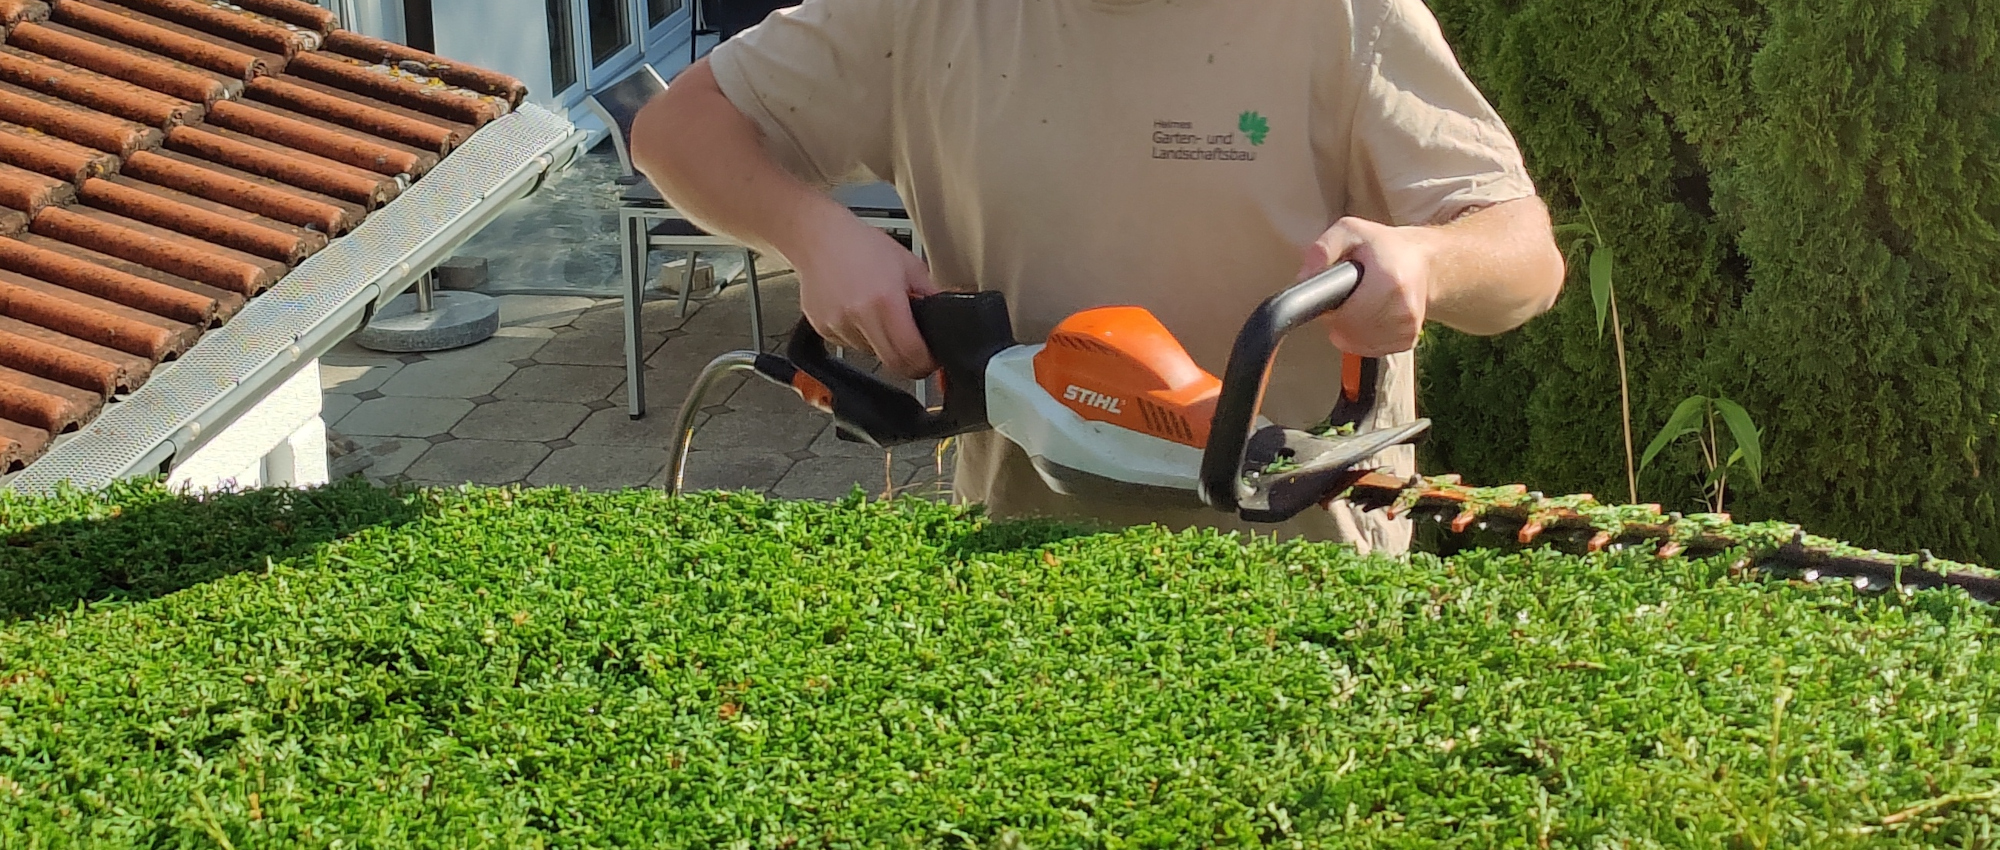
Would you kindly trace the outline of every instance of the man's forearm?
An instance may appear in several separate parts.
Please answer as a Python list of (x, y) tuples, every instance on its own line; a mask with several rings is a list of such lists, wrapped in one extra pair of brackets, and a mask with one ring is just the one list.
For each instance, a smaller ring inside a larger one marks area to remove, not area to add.
[(1505, 333), (1550, 309), (1559, 293), (1565, 272), (1564, 260), (1554, 241), (1552, 225), (1545, 205), (1537, 198), (1524, 198), (1484, 208), (1447, 224), (1427, 229), (1433, 241), (1429, 319), (1469, 334), (1494, 335)]
[(635, 120), (630, 149), (635, 167), (658, 187), (676, 209), (706, 231), (731, 238), (753, 249), (790, 258), (814, 237), (817, 229), (848, 211), (781, 168), (764, 150), (760, 131), (720, 92), (705, 58), (678, 76), (666, 92), (642, 109)]

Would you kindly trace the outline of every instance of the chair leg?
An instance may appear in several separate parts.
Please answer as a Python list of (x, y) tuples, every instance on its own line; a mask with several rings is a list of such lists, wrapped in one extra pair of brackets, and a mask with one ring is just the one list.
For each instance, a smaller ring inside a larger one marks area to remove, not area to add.
[(754, 251), (745, 250), (745, 271), (749, 287), (750, 309), (750, 320), (755, 349), (760, 352), (764, 351), (765, 339), (762, 318), (762, 310), (760, 290)]
[(687, 266), (678, 302), (678, 317), (685, 318), (690, 301), (692, 288), (695, 278), (695, 273), (698, 260), (698, 251), (689, 248), (686, 260)]

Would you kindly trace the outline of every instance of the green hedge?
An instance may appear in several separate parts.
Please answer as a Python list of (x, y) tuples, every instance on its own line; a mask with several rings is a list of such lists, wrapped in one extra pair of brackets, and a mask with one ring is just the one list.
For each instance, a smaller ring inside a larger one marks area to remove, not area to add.
[(0, 845), (6, 847), (1440, 847), (1757, 847), (1978, 846), (2000, 828), (2000, 715), (2000, 616), (1954, 592), (1860, 598), (1842, 584), (1805, 588), (1732, 576), (1731, 558), (1658, 560), (1637, 552), (1581, 559), (1544, 552), (1382, 560), (1327, 546), (1277, 545), (1145, 529), (1091, 535), (1038, 525), (997, 525), (930, 502), (783, 503), (745, 496), (483, 490), (394, 493), (349, 484), (305, 493), (259, 492), (190, 502), (141, 486), (38, 503), (0, 496)]
[[(1641, 449), (1684, 396), (1723, 394), (1744, 404), (1765, 430), (1766, 488), (1736, 492), (1732, 510), (1750, 518), (1782, 518), (1866, 545), (2000, 563), (2000, 427), (2000, 109), (2000, 3), (1975, 0), (1430, 0), (1465, 66), (1512, 126), (1559, 221), (1580, 221), (1579, 198), (1586, 200), (1618, 257), (1618, 295), (1631, 361), (1636, 439)], [(1438, 333), (1424, 347), (1422, 404), (1438, 422), (1425, 466), (1484, 483), (1522, 482), (1553, 492), (1626, 493), (1615, 358), (1608, 333), (1601, 341), (1581, 256), (1558, 308), (1518, 332), (1492, 341)], [(1640, 498), (1685, 510), (1698, 504), (1695, 448), (1688, 442), (1640, 476)]]

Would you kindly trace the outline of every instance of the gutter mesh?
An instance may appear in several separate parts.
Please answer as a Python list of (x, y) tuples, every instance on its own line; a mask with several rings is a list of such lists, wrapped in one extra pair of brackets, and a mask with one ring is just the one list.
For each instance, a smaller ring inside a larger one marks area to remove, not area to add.
[(124, 476), (208, 408), (277, 360), (292, 357), (291, 348), (385, 279), (410, 276), (398, 268), (431, 245), (459, 219), (482, 206), (492, 194), (574, 133), (571, 123), (530, 103), (523, 106), (483, 127), (398, 199), (370, 215), (358, 228), (305, 260), (290, 274), (124, 400), (110, 405), (98, 419), (15, 476), (5, 487), (27, 493), (52, 493), (63, 481), (88, 490), (103, 487)]

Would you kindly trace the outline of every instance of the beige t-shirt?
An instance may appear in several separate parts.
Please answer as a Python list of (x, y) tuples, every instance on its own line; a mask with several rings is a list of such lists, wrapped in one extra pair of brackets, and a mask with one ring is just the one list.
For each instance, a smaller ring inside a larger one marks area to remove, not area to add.
[[(808, 0), (718, 46), (710, 62), (724, 94), (763, 131), (779, 163), (816, 186), (885, 179), (896, 184), (923, 239), (934, 279), (943, 289), (1004, 291), (1023, 342), (1040, 342), (1065, 316), (1100, 305), (1139, 305), (1156, 314), (1204, 368), (1220, 376), (1239, 327), (1262, 300), (1296, 282), (1303, 249), (1345, 214), (1396, 225), (1442, 222), (1471, 207), (1530, 196), (1535, 192), (1510, 132), (1461, 71), (1423, 0)], [(1089, 505), (1051, 492), (1014, 445), (987, 431), (963, 440), (956, 471), (956, 494), (998, 516), (1041, 515), (1115, 523), (1253, 529), (1220, 512)], [(1287, 337), (1271, 376), (1262, 411), (1275, 422), (1304, 428), (1323, 418), (1337, 400), (1342, 360), (1322, 330), (1310, 325)], [(1262, 531), (1348, 541), (1367, 549), (1401, 551), (1408, 543), (1408, 525), (1338, 505)], [(1416, 416), (1413, 354), (1386, 361), (1374, 425), (1407, 422)], [(1385, 472), (1414, 474), (1414, 450), (1404, 447), (1381, 459)]]

